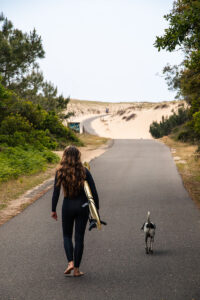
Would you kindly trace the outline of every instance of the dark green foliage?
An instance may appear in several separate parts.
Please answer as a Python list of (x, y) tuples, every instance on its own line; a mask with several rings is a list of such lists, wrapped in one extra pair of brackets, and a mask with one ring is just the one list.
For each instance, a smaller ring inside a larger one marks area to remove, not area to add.
[(0, 151), (0, 182), (5, 181), (9, 179), (16, 178), (23, 174), (32, 174), (45, 169), (48, 163), (57, 163), (59, 160), (58, 156), (46, 149), (44, 151), (40, 151), (30, 145), (25, 148), (23, 146), (11, 147), (3, 147), (3, 151)]
[(200, 140), (200, 111), (198, 112), (196, 112), (193, 117), (194, 119), (194, 130), (199, 140)]
[(46, 117), (41, 126), (42, 129), (49, 129), (49, 131), (53, 134), (57, 135), (59, 137), (63, 137), (70, 138), (75, 141), (77, 141), (77, 140), (74, 135), (70, 134), (73, 132), (68, 128), (67, 128), (60, 122), (58, 116), (54, 113), (56, 112), (49, 112), (46, 116)]
[(44, 78), (43, 73), (39, 70), (38, 59), (44, 58), (45, 53), (42, 44), (41, 37), (37, 34), (35, 29), (29, 33), (25, 33), (18, 29), (14, 28), (13, 24), (2, 14), (0, 16), (0, 75), (2, 78), (2, 84), (6, 87), (13, 91), (21, 98), (33, 102), (34, 104), (38, 104), (44, 109), (48, 111), (54, 110), (54, 111), (58, 112), (63, 109), (66, 109), (69, 98), (65, 98), (61, 95), (57, 96), (57, 88), (50, 82), (45, 81)]
[(38, 68), (37, 59), (45, 57), (40, 35), (38, 36), (35, 29), (28, 34), (14, 28), (11, 22), (1, 14), (0, 19), (0, 182), (12, 178), (16, 178), (20, 175), (33, 173), (44, 169), (47, 163), (55, 163), (60, 159), (53, 153), (49, 150), (64, 148), (69, 144), (83, 145), (72, 131), (64, 126), (61, 120), (68, 116), (61, 114), (61, 110), (66, 109), (69, 98), (65, 99), (62, 95), (57, 96), (57, 88), (50, 82), (45, 81), (42, 73)]
[(33, 103), (29, 101), (25, 101), (18, 99), (16, 99), (15, 103), (11, 106), (9, 110), (9, 115), (10, 113), (14, 114), (18, 113), (19, 114), (25, 118), (32, 124), (34, 128), (39, 129), (40, 129), (48, 113), (44, 110), (38, 105), (34, 105)]
[(14, 132), (12, 135), (6, 134), (0, 134), (0, 144), (8, 145), (13, 147), (22, 145), (25, 147), (29, 144), (40, 150), (48, 148), (53, 150), (58, 148), (60, 143), (60, 142), (51, 136), (50, 135), (48, 130), (44, 131), (40, 130), (32, 130), (30, 133), (19, 131)]
[(180, 107), (177, 114), (175, 113), (168, 118), (167, 116), (165, 119), (163, 115), (162, 119), (159, 123), (154, 121), (150, 126), (150, 133), (151, 133), (153, 137), (158, 138), (162, 137), (171, 133), (173, 128), (180, 125), (184, 123), (188, 120), (188, 110), (185, 110), (181, 108)]
[(27, 76), (23, 77), (21, 81), (14, 82), (10, 88), (16, 92), (19, 97), (25, 99), (34, 103), (34, 104), (38, 104), (44, 109), (48, 111), (54, 111), (59, 112), (63, 109), (66, 109), (68, 103), (70, 99), (69, 98), (65, 98), (61, 95), (57, 96), (57, 87), (53, 87), (55, 86), (50, 82), (45, 81), (44, 78), (43, 73), (37, 69), (35, 70), (33, 69)]
[(18, 114), (14, 115), (10, 115), (5, 118), (1, 123), (0, 130), (0, 134), (4, 134), (11, 135), (15, 133), (16, 131), (29, 132), (32, 130), (32, 126), (27, 119)]
[(0, 114), (0, 142), (11, 146), (27, 144), (35, 145), (35, 147), (41, 148), (45, 147), (49, 149), (64, 148), (68, 144), (72, 143), (77, 145), (81, 145), (80, 141), (73, 132), (73, 131), (63, 125), (58, 116), (55, 112), (48, 112), (43, 109), (38, 105), (34, 105), (32, 102), (19, 99), (14, 94), (9, 92), (0, 84), (0, 102), (3, 108)]
[(160, 52), (160, 49), (165, 49), (170, 52), (175, 50), (177, 46), (179, 47), (183, 46), (185, 49), (189, 50), (199, 48), (200, 50), (200, 34), (199, 36), (200, 28), (200, 2), (196, 0), (176, 0), (173, 4), (173, 8), (170, 13), (163, 17), (169, 22), (169, 27), (165, 31), (164, 35), (161, 37), (157, 37), (156, 40), (155, 45)]
[[(182, 50), (185, 56), (183, 62), (178, 66), (174, 66), (172, 67), (168, 65), (163, 70), (170, 89), (177, 90), (177, 97), (182, 97), (187, 101), (190, 106), (189, 114), (191, 119), (195, 118), (195, 113), (200, 112), (200, 33), (200, 1), (194, 0), (175, 0), (173, 6), (173, 8), (169, 14), (163, 17), (169, 22), (169, 26), (161, 37), (157, 37), (154, 45), (159, 49), (157, 50), (165, 49), (170, 52), (176, 50), (177, 47)], [(190, 123), (190, 125), (186, 131), (181, 134), (186, 137), (190, 134), (192, 134), (192, 140), (196, 135), (196, 139), (199, 139), (198, 125), (194, 125), (196, 121)]]
[(37, 58), (44, 58), (44, 51), (42, 46), (41, 37), (37, 35), (35, 28), (30, 34), (24, 33), (20, 30), (14, 28), (12, 22), (5, 18), (2, 13), (0, 17), (1, 28), (0, 33), (0, 73), (2, 76), (3, 82), (2, 80), (3, 85), (9, 87), (13, 81), (20, 81), (31, 66), (36, 62)]
[(20, 175), (34, 173), (40, 170), (43, 170), (48, 163), (55, 163), (60, 159), (48, 149), (64, 148), (68, 144), (74, 144), (79, 145), (81, 144), (79, 140), (72, 131), (64, 126), (59, 119), (55, 112), (47, 112), (37, 105), (17, 98), (15, 94), (11, 93), (0, 84), (0, 104), (2, 108), (0, 115), (0, 182), (5, 181), (11, 178), (16, 178)]
[(187, 128), (183, 130), (179, 132), (179, 133), (176, 138), (178, 140), (184, 142), (186, 142), (192, 139), (191, 138), (190, 132)]

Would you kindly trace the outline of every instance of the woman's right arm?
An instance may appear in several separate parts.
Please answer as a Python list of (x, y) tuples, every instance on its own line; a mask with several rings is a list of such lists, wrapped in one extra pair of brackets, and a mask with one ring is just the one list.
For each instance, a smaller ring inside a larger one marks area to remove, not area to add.
[(60, 187), (62, 186), (58, 185), (57, 184), (58, 180), (57, 176), (57, 172), (56, 171), (54, 183), (54, 188), (52, 198), (52, 214), (53, 212), (56, 213), (56, 209), (60, 193)]

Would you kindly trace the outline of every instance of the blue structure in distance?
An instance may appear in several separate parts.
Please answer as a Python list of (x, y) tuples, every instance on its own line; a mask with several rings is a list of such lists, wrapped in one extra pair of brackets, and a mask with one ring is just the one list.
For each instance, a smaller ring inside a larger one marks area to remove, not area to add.
[(68, 127), (74, 131), (80, 133), (80, 122), (68, 122)]

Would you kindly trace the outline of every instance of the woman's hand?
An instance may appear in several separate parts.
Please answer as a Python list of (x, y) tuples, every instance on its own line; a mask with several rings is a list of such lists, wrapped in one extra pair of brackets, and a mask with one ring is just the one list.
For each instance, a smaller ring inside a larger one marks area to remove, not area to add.
[(57, 213), (56, 212), (52, 212), (51, 215), (51, 217), (55, 219), (57, 222)]

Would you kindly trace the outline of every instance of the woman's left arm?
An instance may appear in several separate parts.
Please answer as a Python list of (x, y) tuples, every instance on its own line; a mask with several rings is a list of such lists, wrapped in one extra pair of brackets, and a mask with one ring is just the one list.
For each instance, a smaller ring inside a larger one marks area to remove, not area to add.
[(54, 188), (52, 198), (52, 211), (51, 216), (55, 219), (57, 220), (57, 216), (56, 209), (60, 193), (60, 187), (62, 186), (58, 185), (57, 184), (57, 171), (56, 173), (54, 183)]

